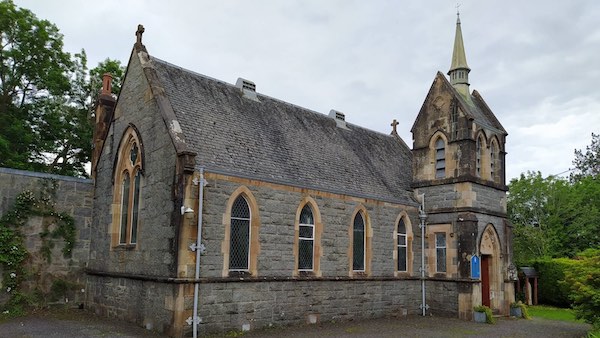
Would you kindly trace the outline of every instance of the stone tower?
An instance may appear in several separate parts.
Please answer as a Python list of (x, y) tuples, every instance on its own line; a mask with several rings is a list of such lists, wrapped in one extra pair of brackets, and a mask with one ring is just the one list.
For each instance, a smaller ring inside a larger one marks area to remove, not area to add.
[(507, 221), (506, 206), (505, 163), (505, 142), (507, 133), (479, 93), (470, 91), (469, 74), (462, 34), (460, 18), (457, 17), (453, 54), (448, 79), (439, 71), (436, 76), (411, 130), (413, 137), (413, 187), (418, 195), (424, 196), (427, 218), (426, 237), (427, 273), (430, 278), (460, 279), (459, 296), (459, 314), (461, 318), (471, 319), (473, 306), (483, 304), (491, 307), (496, 313), (508, 313), (509, 304), (514, 298), (514, 287), (512, 283), (511, 244), (511, 227)]

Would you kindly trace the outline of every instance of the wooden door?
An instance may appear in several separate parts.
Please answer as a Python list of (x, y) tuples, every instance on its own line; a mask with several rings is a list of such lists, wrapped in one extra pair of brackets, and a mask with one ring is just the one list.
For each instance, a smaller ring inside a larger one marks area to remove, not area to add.
[(482, 304), (486, 306), (491, 307), (490, 294), (490, 276), (489, 271), (490, 255), (482, 255), (481, 260), (481, 278), (482, 282), (481, 286), (482, 292)]

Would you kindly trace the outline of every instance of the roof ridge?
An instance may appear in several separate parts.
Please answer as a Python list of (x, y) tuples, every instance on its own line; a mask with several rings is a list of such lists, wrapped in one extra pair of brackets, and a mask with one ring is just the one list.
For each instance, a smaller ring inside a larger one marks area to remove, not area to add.
[[(208, 80), (211, 80), (224, 85), (228, 86), (232, 88), (238, 88), (234, 84), (209, 76), (174, 64), (159, 58), (152, 56), (151, 59), (153, 61), (157, 61), (171, 67), (176, 68), (181, 70)], [(319, 115), (321, 117), (332, 120), (327, 114), (289, 102), (258, 92), (257, 91), (256, 95), (265, 98), (297, 108), (304, 110), (304, 111)], [(384, 136), (393, 136), (382, 132), (361, 126), (351, 122), (346, 121), (347, 125)], [(402, 141), (406, 144), (404, 140), (399, 136)]]

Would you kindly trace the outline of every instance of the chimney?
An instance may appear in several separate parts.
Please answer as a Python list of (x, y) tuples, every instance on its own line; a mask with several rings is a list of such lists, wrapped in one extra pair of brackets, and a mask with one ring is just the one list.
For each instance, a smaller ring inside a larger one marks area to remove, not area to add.
[(107, 73), (103, 74), (102, 84), (101, 95), (111, 95), (112, 93), (112, 85), (111, 87), (112, 76), (110, 73)]
[(114, 110), (116, 105), (116, 101), (111, 92), (111, 86), (112, 76), (108, 73), (104, 73), (102, 80), (102, 88), (95, 104), (95, 119), (93, 135), (93, 141), (91, 173), (91, 177), (95, 179), (97, 164), (111, 123), (114, 115)]

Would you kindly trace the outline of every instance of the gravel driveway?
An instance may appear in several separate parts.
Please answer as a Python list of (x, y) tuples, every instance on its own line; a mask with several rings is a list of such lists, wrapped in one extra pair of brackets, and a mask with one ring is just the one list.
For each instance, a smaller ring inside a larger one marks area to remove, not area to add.
[[(274, 328), (244, 333), (243, 338), (258, 337), (414, 337), (584, 337), (590, 326), (586, 324), (546, 320), (535, 318), (531, 320), (500, 318), (496, 325), (481, 324), (449, 318), (409, 316), (405, 318), (384, 318), (372, 320), (333, 323), (329, 322), (316, 325), (281, 328)], [(101, 318), (82, 311), (71, 311), (59, 313), (46, 313), (8, 320), (0, 323), (0, 337), (20, 338), (31, 337), (166, 337), (159, 334), (128, 323)], [(212, 335), (209, 337), (220, 337), (228, 335)]]

